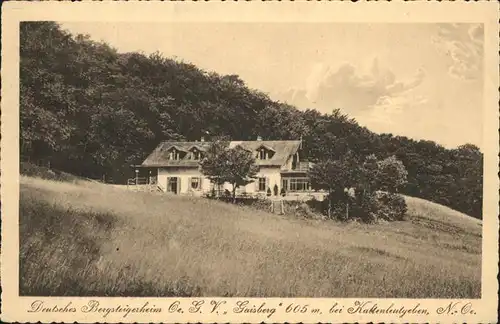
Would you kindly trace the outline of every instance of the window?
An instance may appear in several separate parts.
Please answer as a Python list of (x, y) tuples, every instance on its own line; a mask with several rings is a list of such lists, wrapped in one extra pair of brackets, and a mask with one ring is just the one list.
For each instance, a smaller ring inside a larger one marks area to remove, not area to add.
[(258, 191), (266, 191), (266, 178), (259, 178), (258, 181)]
[(169, 153), (169, 160), (179, 160), (180, 158), (180, 152), (174, 149), (172, 149)]
[(200, 156), (201, 156), (200, 152), (197, 150), (193, 150), (192, 155), (191, 155), (193, 160), (200, 160)]
[(193, 178), (191, 178), (191, 189), (196, 190), (200, 190), (201, 186), (201, 179), (197, 177)]
[(257, 152), (256, 157), (256, 158), (262, 160), (267, 160), (272, 159), (274, 154), (275, 154), (274, 150), (272, 148), (261, 145), (256, 151)]
[(259, 159), (262, 160), (266, 160), (267, 158), (267, 151), (265, 149), (261, 149), (259, 152)]
[(309, 181), (307, 178), (290, 178), (289, 183), (289, 189), (291, 191), (306, 191), (310, 190), (310, 186)]

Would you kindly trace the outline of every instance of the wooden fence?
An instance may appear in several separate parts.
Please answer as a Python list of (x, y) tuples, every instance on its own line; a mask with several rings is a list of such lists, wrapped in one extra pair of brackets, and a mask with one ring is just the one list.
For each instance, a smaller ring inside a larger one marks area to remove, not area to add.
[(127, 180), (127, 188), (128, 190), (139, 191), (156, 192), (161, 190), (158, 185), (157, 177), (134, 177), (136, 178), (131, 178)]

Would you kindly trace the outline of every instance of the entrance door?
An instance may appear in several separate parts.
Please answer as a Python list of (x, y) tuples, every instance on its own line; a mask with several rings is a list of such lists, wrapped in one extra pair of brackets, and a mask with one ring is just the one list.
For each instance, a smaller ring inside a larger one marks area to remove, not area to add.
[(171, 192), (177, 194), (178, 194), (178, 192), (179, 182), (178, 177), (169, 177), (167, 181), (168, 181), (167, 186), (167, 192)]

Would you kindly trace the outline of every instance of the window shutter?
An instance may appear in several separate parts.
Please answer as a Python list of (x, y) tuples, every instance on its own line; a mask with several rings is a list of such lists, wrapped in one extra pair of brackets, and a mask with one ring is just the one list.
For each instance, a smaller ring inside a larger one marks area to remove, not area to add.
[(258, 192), (259, 190), (259, 179), (261, 178), (257, 178), (254, 183), (255, 185), (255, 191)]
[(266, 190), (270, 187), (269, 184), (269, 179), (267, 176), (265, 179), (266, 186), (265, 190), (268, 191)]
[(192, 177), (188, 177), (188, 191), (191, 191), (192, 189)]

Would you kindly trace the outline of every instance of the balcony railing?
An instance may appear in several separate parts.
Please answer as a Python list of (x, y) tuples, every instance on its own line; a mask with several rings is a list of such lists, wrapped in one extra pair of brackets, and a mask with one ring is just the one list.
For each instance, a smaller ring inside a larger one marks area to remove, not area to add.
[(313, 164), (310, 162), (301, 162), (293, 166), (289, 169), (283, 169), (282, 172), (308, 172), (311, 168)]
[(312, 163), (308, 162), (301, 162), (296, 166), (295, 170), (300, 171), (310, 171), (308, 170), (312, 167)]

